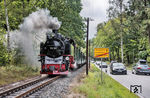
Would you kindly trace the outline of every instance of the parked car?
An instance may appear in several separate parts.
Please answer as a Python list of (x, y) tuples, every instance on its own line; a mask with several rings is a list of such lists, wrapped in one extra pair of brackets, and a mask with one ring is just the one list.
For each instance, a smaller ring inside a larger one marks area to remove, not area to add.
[(101, 61), (97, 61), (96, 64), (99, 65), (101, 64)]
[(127, 74), (127, 70), (123, 63), (113, 63), (110, 68), (110, 73), (113, 74)]
[(100, 67), (104, 68), (107, 68), (108, 67), (106, 62), (101, 62), (103, 63), (100, 63), (99, 67), (102, 68)]
[(135, 64), (133, 65), (132, 70), (132, 74), (149, 74), (150, 76), (150, 66), (148, 65), (146, 60), (140, 60)]

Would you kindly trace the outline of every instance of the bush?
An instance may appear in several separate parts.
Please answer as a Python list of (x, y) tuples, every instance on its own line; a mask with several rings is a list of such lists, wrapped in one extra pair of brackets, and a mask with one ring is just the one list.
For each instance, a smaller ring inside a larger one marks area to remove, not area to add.
[(146, 51), (140, 51), (138, 55), (140, 60), (141, 59), (147, 60), (148, 52)]
[(0, 66), (4, 66), (10, 62), (11, 55), (12, 54), (8, 53), (6, 45), (4, 45), (4, 42), (1, 38), (0, 43)]

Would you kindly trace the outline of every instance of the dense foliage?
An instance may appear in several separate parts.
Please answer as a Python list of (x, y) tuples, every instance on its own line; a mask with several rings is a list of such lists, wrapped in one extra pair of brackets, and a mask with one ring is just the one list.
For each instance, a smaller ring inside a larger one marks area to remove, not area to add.
[[(22, 23), (24, 18), (34, 11), (35, 11), (39, 8), (46, 8), (50, 10), (50, 14), (55, 17), (58, 17), (58, 20), (62, 22), (62, 25), (60, 29), (59, 30), (60, 33), (66, 36), (74, 39), (79, 46), (84, 47), (84, 40), (82, 40), (84, 36), (84, 25), (83, 20), (79, 13), (80, 13), (81, 9), (82, 9), (81, 0), (0, 0), (0, 12), (1, 10), (0, 17), (0, 57), (0, 65), (5, 65), (8, 60), (10, 56), (7, 55), (11, 54), (7, 52), (7, 44), (6, 46), (7, 41), (5, 37), (5, 36), (7, 33), (6, 12), (6, 8), (8, 12), (8, 20), (10, 28), (10, 32), (12, 30), (18, 29), (19, 24)], [(6, 4), (3, 2), (6, 1)]]
[[(128, 63), (132, 63), (139, 59), (147, 59), (147, 58), (150, 53), (150, 1), (148, 0), (129, 0), (128, 2), (124, 2), (127, 0), (109, 0), (110, 8), (107, 10), (109, 19), (108, 21), (104, 23), (100, 23), (97, 27), (97, 34), (96, 38), (93, 39), (95, 48), (96, 47), (106, 47), (110, 48), (111, 53), (111, 59), (121, 61), (121, 33), (122, 31), (123, 38), (123, 42), (124, 58), (124, 62)], [(121, 9), (121, 4), (122, 6), (122, 12)], [(122, 21), (122, 26), (121, 23), (121, 19)], [(122, 3), (120, 2), (123, 1)]]

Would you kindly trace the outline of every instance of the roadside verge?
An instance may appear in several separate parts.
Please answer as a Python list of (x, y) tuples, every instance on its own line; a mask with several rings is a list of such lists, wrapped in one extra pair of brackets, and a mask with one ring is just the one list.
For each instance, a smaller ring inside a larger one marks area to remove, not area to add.
[[(106, 74), (104, 72), (103, 75), (103, 83), (102, 83), (100, 78), (101, 74), (100, 70), (95, 66), (93, 65), (95, 64), (91, 64), (92, 66), (89, 72), (89, 75), (87, 76), (85, 76), (85, 73), (80, 76), (82, 77), (79, 77), (79, 79), (75, 79), (79, 81), (75, 85), (71, 87), (72, 94), (76, 95), (88, 98), (139, 98), (138, 96), (133, 93), (130, 93), (130, 91), (119, 83)], [(80, 81), (78, 80), (80, 79)]]

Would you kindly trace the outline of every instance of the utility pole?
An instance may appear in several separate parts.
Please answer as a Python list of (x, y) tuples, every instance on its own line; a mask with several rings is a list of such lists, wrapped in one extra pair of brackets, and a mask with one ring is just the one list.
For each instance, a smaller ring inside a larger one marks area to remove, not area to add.
[(86, 45), (86, 75), (88, 75), (88, 40), (89, 28), (89, 16), (87, 19), (87, 32)]
[(123, 48), (123, 34), (122, 21), (123, 23), (122, 16), (122, 6), (123, 0), (120, 0), (120, 16), (121, 14), (120, 18), (120, 22), (121, 26), (120, 25), (121, 29), (121, 52), (122, 64), (124, 61)]
[(4, 0), (5, 12), (6, 21), (7, 29), (7, 48), (9, 52), (10, 50), (10, 43), (9, 38), (10, 40), (10, 33), (9, 35), (10, 30), (8, 18), (7, 6), (6, 2), (8, 1), (6, 0)]
[(91, 41), (89, 39), (89, 70), (90, 68), (90, 43)]

